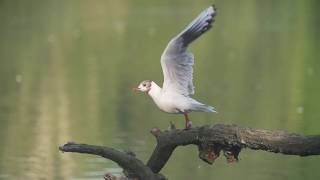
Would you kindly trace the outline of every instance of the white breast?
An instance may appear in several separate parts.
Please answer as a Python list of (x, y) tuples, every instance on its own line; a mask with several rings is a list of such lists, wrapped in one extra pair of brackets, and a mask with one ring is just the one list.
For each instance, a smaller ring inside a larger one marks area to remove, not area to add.
[(153, 98), (153, 99), (155, 103), (159, 108), (160, 109), (165, 112), (170, 113), (181, 113), (181, 110), (177, 103), (176, 99), (175, 97), (170, 95), (171, 94), (160, 94), (160, 96)]
[(170, 113), (180, 113), (181, 111), (179, 105), (179, 104), (183, 105), (187, 104), (185, 102), (181, 102), (181, 100), (177, 101), (177, 99), (181, 99), (182, 98), (177, 98), (177, 96), (181, 96), (182, 95), (167, 93), (162, 91), (162, 90), (156, 83), (152, 82), (150, 91), (148, 93), (151, 97), (155, 103), (158, 107), (160, 109), (165, 112)]

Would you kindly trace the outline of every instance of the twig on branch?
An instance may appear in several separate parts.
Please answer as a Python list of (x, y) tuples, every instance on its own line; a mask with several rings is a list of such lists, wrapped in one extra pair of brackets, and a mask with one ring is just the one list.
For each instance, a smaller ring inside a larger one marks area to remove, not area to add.
[(234, 162), (238, 160), (238, 156), (242, 148), (249, 148), (255, 150), (261, 150), (289, 155), (307, 156), (312, 155), (320, 155), (320, 135), (311, 135), (307, 136), (295, 134), (290, 134), (283, 131), (273, 131), (239, 127), (235, 125), (229, 125), (218, 124), (210, 126), (206, 125), (186, 130), (181, 130), (173, 128), (168, 131), (162, 131), (156, 128), (152, 129), (151, 132), (155, 137), (157, 141), (157, 144), (153, 152), (146, 165), (134, 156), (127, 153), (121, 152), (111, 148), (106, 147), (72, 143), (66, 144), (58, 149), (64, 152), (73, 152), (93, 154), (101, 156), (111, 160), (119, 164), (125, 171), (128, 178), (136, 177), (140, 180), (148, 179), (151, 180), (155, 179), (157, 180), (164, 179), (164, 176), (158, 174), (165, 165), (176, 147), (193, 144), (198, 146), (199, 154), (199, 158), (210, 164), (214, 162), (215, 159), (219, 157), (221, 151), (222, 151), (228, 162)]

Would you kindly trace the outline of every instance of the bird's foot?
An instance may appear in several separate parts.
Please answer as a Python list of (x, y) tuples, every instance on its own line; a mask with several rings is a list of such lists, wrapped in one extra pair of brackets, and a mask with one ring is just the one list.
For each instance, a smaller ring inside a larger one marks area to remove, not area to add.
[(192, 121), (188, 120), (186, 123), (185, 131), (186, 130), (193, 128), (192, 127)]

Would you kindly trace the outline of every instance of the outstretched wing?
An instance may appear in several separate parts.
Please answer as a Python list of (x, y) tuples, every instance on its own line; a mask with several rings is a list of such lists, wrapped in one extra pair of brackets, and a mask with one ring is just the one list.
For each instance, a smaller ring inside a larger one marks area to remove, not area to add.
[(161, 64), (163, 71), (164, 78), (163, 87), (163, 91), (169, 91), (179, 93), (187, 96), (194, 93), (194, 88), (192, 80), (193, 78), (193, 70), (194, 58), (193, 54), (187, 51), (188, 45), (210, 29), (213, 21), (216, 14), (216, 10), (214, 6), (211, 6), (199, 14), (197, 18), (196, 18), (180, 33), (169, 42), (161, 57)]

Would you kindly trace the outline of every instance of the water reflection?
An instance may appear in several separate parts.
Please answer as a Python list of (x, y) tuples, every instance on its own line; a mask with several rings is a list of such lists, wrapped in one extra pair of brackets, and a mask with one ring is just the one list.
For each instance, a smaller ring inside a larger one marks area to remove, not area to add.
[[(55, 1), (2, 1), (0, 7), (0, 16), (2, 23), (0, 30), (1, 41), (0, 46), (0, 179), (100, 179), (105, 172), (111, 172), (118, 175), (121, 171), (116, 164), (93, 156), (59, 153), (57, 147), (63, 143), (70, 141), (109, 145), (115, 148), (132, 150), (145, 161), (148, 157), (155, 143), (153, 137), (148, 134), (149, 129), (156, 126), (165, 129), (173, 120), (179, 128), (183, 126), (183, 117), (165, 114), (159, 111), (148, 97), (141, 95), (133, 95), (130, 89), (143, 79), (152, 79), (160, 85), (162, 80), (159, 58), (168, 40), (201, 10), (213, 2), (177, 1), (96, 1), (92, 2), (78, 1), (59, 2)], [(213, 30), (191, 47), (196, 57), (195, 73), (196, 99), (216, 106), (219, 112), (217, 115), (197, 113), (190, 115), (195, 125), (217, 122), (234, 123), (245, 126), (273, 129), (279, 129), (308, 134), (320, 134), (318, 104), (320, 85), (318, 81), (320, 68), (319, 57), (319, 19), (316, 12), (320, 5), (318, 1), (270, 1), (262, 2), (253, 0), (243, 1), (217, 1), (219, 13)], [(171, 179), (209, 179), (213, 178), (234, 179), (315, 179), (320, 178), (317, 168), (318, 157), (303, 158), (270, 154), (262, 152), (244, 151), (241, 155), (241, 162), (235, 165), (227, 165), (222, 158), (211, 167), (198, 160), (196, 147), (184, 147), (178, 149), (163, 171)]]

